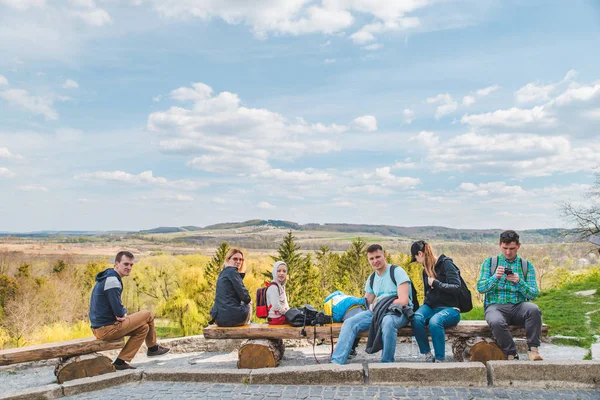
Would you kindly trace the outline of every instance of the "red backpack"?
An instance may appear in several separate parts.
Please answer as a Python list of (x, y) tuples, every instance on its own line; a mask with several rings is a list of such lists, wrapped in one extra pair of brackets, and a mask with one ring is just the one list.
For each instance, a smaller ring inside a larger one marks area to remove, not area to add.
[(268, 316), (269, 307), (267, 305), (267, 291), (269, 287), (273, 285), (277, 286), (279, 292), (279, 286), (274, 282), (265, 282), (265, 286), (257, 289), (256, 296), (256, 316), (260, 318), (267, 318)]

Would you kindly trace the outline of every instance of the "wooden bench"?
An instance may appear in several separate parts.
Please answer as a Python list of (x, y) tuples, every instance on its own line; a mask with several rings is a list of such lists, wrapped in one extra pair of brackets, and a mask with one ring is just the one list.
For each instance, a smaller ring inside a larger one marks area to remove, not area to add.
[(0, 366), (3, 366), (26, 362), (37, 361), (56, 358), (61, 358), (55, 369), (55, 374), (59, 383), (84, 377), (101, 375), (115, 370), (111, 360), (107, 357), (96, 353), (102, 351), (121, 349), (124, 345), (124, 340), (108, 341), (102, 341), (95, 338), (79, 339), (4, 350), (0, 350)]
[[(306, 336), (302, 336), (302, 328), (285, 325), (252, 324), (236, 327), (220, 327), (212, 325), (204, 329), (204, 338), (215, 339), (248, 339), (239, 350), (238, 368), (249, 368), (272, 367), (278, 365), (284, 351), (282, 339), (312, 339), (315, 335), (317, 339), (329, 340), (331, 336), (338, 339), (342, 323), (334, 323), (329, 325), (313, 327), (308, 325), (305, 329)], [(461, 321), (454, 327), (446, 329), (447, 338), (452, 341), (454, 360), (459, 361), (469, 360), (478, 361), (505, 359), (504, 355), (492, 337), (490, 330), (486, 321), (468, 321)], [(525, 330), (517, 326), (510, 326), (511, 335), (515, 338), (525, 338)], [(412, 327), (405, 327), (398, 330), (398, 337), (412, 337)], [(542, 336), (547, 336), (548, 328), (544, 323), (542, 329)], [(359, 337), (368, 337), (368, 331), (361, 331)]]

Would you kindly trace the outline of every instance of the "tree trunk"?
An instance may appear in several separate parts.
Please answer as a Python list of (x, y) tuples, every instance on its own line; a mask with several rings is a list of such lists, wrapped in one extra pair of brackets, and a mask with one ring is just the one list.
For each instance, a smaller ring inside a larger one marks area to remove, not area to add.
[(498, 345), (496, 341), (492, 338), (475, 337), (467, 340), (466, 345), (465, 353), (469, 355), (470, 361), (477, 361), (485, 363), (490, 360), (506, 360), (506, 357)]
[(84, 355), (65, 358), (60, 359), (59, 363), (55, 368), (55, 373), (59, 384), (70, 380), (96, 376), (116, 371), (109, 357), (96, 353)]
[(252, 339), (244, 341), (238, 352), (239, 359), (237, 365), (241, 369), (252, 369), (274, 367), (278, 366), (285, 350), (283, 340), (261, 339)]

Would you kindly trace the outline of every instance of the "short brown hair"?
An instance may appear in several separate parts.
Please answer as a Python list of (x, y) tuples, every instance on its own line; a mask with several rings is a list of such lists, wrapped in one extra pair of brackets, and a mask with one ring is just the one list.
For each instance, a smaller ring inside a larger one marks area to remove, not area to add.
[(511, 244), (509, 243), (515, 242), (517, 245), (520, 244), (519, 239), (520, 239), (518, 234), (513, 230), (506, 230), (500, 234), (500, 243)]
[(118, 252), (115, 258), (115, 262), (120, 263), (123, 256), (124, 256), (130, 259), (134, 259), (134, 255), (131, 252), (127, 251), (122, 251)]

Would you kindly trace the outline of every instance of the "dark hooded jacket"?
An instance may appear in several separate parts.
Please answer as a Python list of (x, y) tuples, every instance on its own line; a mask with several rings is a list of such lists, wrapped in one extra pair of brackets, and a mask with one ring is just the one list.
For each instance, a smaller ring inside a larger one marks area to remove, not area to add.
[(227, 327), (230, 326), (237, 326), (243, 324), (247, 318), (249, 310), (248, 305), (251, 301), (250, 295), (244, 285), (242, 280), (245, 274), (240, 274), (236, 267), (228, 266), (223, 269), (218, 277), (216, 285), (216, 291), (214, 304), (210, 312), (211, 318), (219, 326)]
[(115, 317), (123, 317), (127, 311), (123, 305), (121, 300), (121, 296), (123, 287), (121, 278), (114, 268), (110, 268), (97, 274), (96, 279), (96, 283), (92, 291), (89, 313), (89, 317), (92, 329), (96, 329), (105, 326), (112, 325), (117, 321)]
[(425, 270), (423, 270), (424, 292), (424, 304), (428, 305), (432, 309), (440, 307), (459, 307), (458, 298), (461, 288), (461, 284), (459, 272), (451, 259), (442, 254), (439, 256), (434, 268), (436, 278), (433, 283), (433, 288), (429, 286), (427, 276)]

